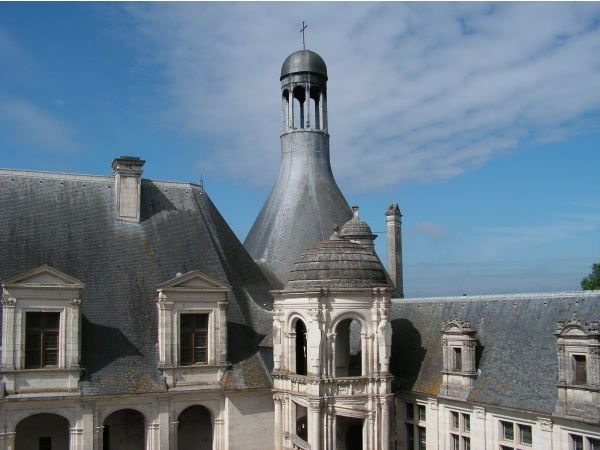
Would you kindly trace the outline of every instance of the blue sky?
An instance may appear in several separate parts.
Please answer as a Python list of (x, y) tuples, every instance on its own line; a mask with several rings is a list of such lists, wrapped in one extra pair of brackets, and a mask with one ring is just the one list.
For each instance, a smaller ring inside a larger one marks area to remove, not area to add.
[[(399, 202), (403, 215), (406, 296), (426, 296), (579, 290), (579, 283), (600, 256), (600, 3), (374, 3), (249, 3), (0, 3), (0, 167), (109, 175), (112, 160), (121, 154), (145, 158), (144, 178), (197, 182), (201, 176), (210, 197), (243, 242), (277, 175), (279, 160), (280, 96), (279, 73), (283, 60), (302, 45), (300, 26), (307, 21), (306, 46), (323, 56), (328, 66), (329, 125), (333, 173), (349, 203), (360, 205), (360, 215), (375, 232), (384, 231), (386, 205)], [(381, 259), (386, 260), (383, 235), (375, 243)]]

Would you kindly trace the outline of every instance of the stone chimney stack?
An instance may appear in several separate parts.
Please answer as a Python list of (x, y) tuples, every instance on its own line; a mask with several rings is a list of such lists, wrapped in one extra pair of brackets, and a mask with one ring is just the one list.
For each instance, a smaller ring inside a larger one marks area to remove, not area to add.
[(120, 220), (138, 223), (140, 222), (141, 176), (142, 174), (142, 168), (145, 162), (138, 157), (122, 156), (113, 161), (112, 165), (115, 182), (116, 204), (116, 218)]
[(400, 298), (404, 298), (403, 285), (403, 266), (402, 257), (401, 214), (397, 204), (390, 204), (386, 212), (387, 236), (388, 271), (391, 279), (396, 286)]

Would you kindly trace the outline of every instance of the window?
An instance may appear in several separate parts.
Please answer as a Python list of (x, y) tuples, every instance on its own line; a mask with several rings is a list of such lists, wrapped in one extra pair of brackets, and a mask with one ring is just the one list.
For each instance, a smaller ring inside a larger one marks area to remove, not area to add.
[(426, 450), (426, 428), (424, 427), (419, 427), (418, 432), (419, 430), (419, 445), (418, 449), (421, 450)]
[(424, 405), (418, 405), (419, 421), (426, 421), (426, 406)]
[(423, 425), (426, 418), (426, 405), (416, 405), (417, 411), (417, 415), (419, 424), (414, 423), (415, 421), (415, 403), (406, 403), (407, 412), (406, 434), (406, 450), (426, 450), (426, 427), (418, 425)]
[(573, 371), (574, 377), (573, 384), (580, 385), (587, 385), (587, 364), (585, 355), (573, 355)]
[(409, 420), (414, 420), (414, 404), (412, 403), (408, 403), (406, 404), (407, 418)]
[(453, 349), (454, 357), (453, 370), (456, 372), (461, 372), (462, 370), (462, 349), (460, 348), (456, 347), (454, 348)]
[(26, 339), (25, 368), (29, 369), (47, 367), (54, 367), (58, 366), (59, 331), (60, 317), (60, 313), (56, 312), (26, 312)]
[(532, 426), (523, 424), (506, 421), (500, 421), (500, 441), (510, 441), (513, 443), (509, 446), (503, 445), (500, 446), (501, 449), (512, 450), (517, 450), (530, 448), (533, 443)]
[(208, 314), (180, 314), (180, 339), (181, 365), (206, 364), (208, 351)]
[(586, 436), (570, 434), (569, 436), (570, 444), (569, 450), (600, 450), (600, 438), (594, 438)]
[(450, 448), (453, 450), (470, 450), (470, 439), (469, 435), (470, 429), (470, 414), (454, 411), (450, 411), (450, 427), (453, 431), (450, 435)]

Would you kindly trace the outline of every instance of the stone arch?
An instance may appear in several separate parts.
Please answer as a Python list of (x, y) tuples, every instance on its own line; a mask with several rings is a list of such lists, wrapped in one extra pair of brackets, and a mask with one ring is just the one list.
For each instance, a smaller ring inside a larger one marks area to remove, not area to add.
[(284, 133), (288, 132), (291, 125), (289, 106), (290, 100), (290, 92), (285, 88), (282, 92), (282, 132)]
[(304, 86), (296, 86), (293, 90), (292, 100), (294, 104), (293, 105), (294, 112), (293, 115), (293, 128), (300, 129), (305, 128), (306, 100), (306, 90)]
[(68, 450), (70, 446), (70, 427), (69, 420), (60, 414), (44, 412), (30, 415), (20, 420), (15, 427), (15, 450), (28, 450), (32, 449), (49, 450)]
[(335, 365), (335, 377), (345, 377), (362, 376), (365, 368), (363, 363), (364, 357), (363, 353), (365, 346), (363, 342), (363, 334), (365, 330), (364, 321), (358, 318), (356, 314), (346, 314), (336, 319), (333, 331), (335, 334), (334, 359)]
[(213, 418), (209, 409), (202, 405), (194, 404), (186, 408), (178, 415), (177, 436), (177, 446), (178, 450), (211, 450), (213, 447), (213, 431), (212, 422)]
[(135, 409), (127, 408), (121, 408), (113, 411), (106, 416), (103, 422), (103, 450), (145, 450), (146, 433), (145, 418), (144, 414)]
[(292, 338), (290, 343), (291, 359), (290, 363), (293, 364), (291, 371), (299, 375), (307, 375), (308, 363), (308, 343), (307, 338), (308, 330), (304, 318), (297, 316), (292, 318), (291, 323)]

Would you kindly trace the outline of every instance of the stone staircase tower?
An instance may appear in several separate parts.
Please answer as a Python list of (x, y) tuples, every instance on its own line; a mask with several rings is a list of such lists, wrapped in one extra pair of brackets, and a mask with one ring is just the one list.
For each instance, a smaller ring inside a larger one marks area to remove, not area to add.
[(281, 127), (281, 164), (277, 181), (243, 244), (250, 254), (266, 271), (275, 276), (282, 286), (287, 280), (293, 264), (308, 247), (327, 238), (335, 224), (343, 224), (353, 216), (350, 208), (336, 183), (331, 170), (327, 113), (327, 70), (324, 60), (317, 54), (309, 50), (299, 50), (290, 55), (284, 62), (281, 71), (282, 122)]

